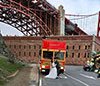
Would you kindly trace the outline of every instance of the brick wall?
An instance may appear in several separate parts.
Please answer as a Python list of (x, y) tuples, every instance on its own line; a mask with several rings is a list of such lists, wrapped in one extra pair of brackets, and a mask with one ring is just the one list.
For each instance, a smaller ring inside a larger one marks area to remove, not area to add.
[[(93, 42), (93, 36), (88, 36), (84, 35), (86, 36), (58, 36), (48, 37), (48, 39), (54, 39), (58, 40), (59, 39), (60, 41), (64, 40), (62, 41), (66, 41), (67, 46), (66, 48), (67, 53), (68, 51), (68, 56), (66, 60), (66, 63), (69, 64), (83, 65), (90, 57), (90, 54), (92, 50)], [(11, 51), (12, 52), (14, 53), (17, 58), (28, 62), (38, 62), (39, 52), (39, 51), (41, 48), (42, 37), (24, 37), (26, 36), (16, 37), (6, 36), (4, 37), (3, 37), (5, 41), (6, 44)], [(95, 51), (100, 51), (100, 40), (97, 38), (95, 38)]]

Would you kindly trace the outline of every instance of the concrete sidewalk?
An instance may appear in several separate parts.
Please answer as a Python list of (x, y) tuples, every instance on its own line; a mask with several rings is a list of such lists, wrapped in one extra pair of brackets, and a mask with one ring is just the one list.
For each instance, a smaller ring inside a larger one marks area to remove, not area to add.
[[(6, 82), (4, 86), (29, 86), (30, 78), (30, 72), (32, 68), (30, 67), (25, 67), (21, 69), (20, 70), (17, 74), (17, 75), (12, 78), (9, 78), (7, 84)], [(0, 86), (1, 86), (1, 85), (0, 84)]]
[(31, 64), (28, 66), (32, 67), (30, 74), (30, 80), (29, 84), (31, 84), (28, 86), (38, 86), (39, 80), (39, 75), (38, 64)]

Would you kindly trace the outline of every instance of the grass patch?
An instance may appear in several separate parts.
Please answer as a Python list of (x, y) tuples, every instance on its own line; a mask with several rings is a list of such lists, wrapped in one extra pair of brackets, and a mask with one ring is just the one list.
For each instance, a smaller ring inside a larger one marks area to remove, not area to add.
[(14, 64), (10, 63), (7, 59), (1, 58), (0, 59), (0, 68), (5, 71), (9, 73), (8, 74), (14, 73), (16, 70), (22, 67), (22, 64), (18, 63)]
[(4, 84), (4, 82), (5, 84), (7, 80), (7, 76), (11, 75), (12, 74), (18, 70), (19, 69), (23, 67), (24, 66), (20, 63), (11, 63), (7, 60), (9, 59), (2, 58), (2, 56), (0, 56), (0, 86)]
[(6, 80), (0, 79), (0, 86), (4, 86), (4, 85), (6, 82)]

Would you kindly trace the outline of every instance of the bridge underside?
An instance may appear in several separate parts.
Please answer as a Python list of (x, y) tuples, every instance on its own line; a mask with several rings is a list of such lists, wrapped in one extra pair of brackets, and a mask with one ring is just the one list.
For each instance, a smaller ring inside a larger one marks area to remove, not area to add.
[(40, 36), (44, 35), (48, 36), (53, 35), (58, 35), (59, 33), (59, 13), (56, 8), (55, 8), (49, 4), (46, 0), (39, 0), (36, 2), (33, 1), (35, 0), (0, 0), (0, 22), (3, 22), (10, 25), (14, 27), (18, 30), (22, 32), (24, 35), (29, 36)]

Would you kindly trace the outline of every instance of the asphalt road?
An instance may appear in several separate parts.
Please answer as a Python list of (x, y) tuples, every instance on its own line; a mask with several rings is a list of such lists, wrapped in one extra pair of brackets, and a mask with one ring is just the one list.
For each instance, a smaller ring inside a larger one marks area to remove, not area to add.
[(66, 66), (66, 70), (64, 74), (61, 74), (59, 79), (51, 79), (43, 77), (41, 77), (40, 82), (40, 86), (100, 86), (100, 80), (98, 77), (97, 79), (97, 74), (92, 72), (87, 72), (82, 69), (82, 66)]

